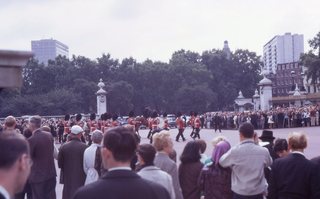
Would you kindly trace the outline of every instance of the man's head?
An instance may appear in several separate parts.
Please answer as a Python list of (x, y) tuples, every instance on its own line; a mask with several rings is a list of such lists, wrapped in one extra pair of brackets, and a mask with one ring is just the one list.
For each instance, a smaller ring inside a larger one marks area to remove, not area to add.
[(30, 118), (29, 125), (30, 130), (35, 131), (35, 130), (40, 128), (41, 126), (41, 117), (39, 116), (34, 116)]
[(250, 123), (243, 123), (239, 128), (240, 135), (240, 139), (241, 141), (245, 139), (250, 139), (251, 137), (251, 140), (254, 136), (254, 128), (252, 124)]
[(78, 125), (73, 125), (71, 128), (71, 135), (70, 133), (71, 138), (74, 137), (76, 137), (80, 139), (82, 135), (82, 133), (85, 131)]
[(167, 131), (162, 131), (159, 133), (157, 133), (152, 137), (153, 141), (153, 145), (158, 152), (164, 152), (168, 154), (172, 153), (173, 148), (173, 144), (171, 139), (170, 137), (170, 133)]
[(6, 188), (11, 196), (22, 191), (24, 187), (26, 181), (30, 173), (31, 165), (29, 145), (25, 138), (20, 134), (4, 133), (0, 135), (0, 186), (8, 186), (4, 188)]
[(137, 151), (139, 163), (142, 165), (147, 166), (153, 165), (154, 160), (156, 152), (155, 148), (150, 144), (142, 144), (141, 146), (140, 144)]
[(11, 116), (7, 116), (9, 117), (6, 117), (4, 122), (5, 130), (10, 130), (15, 129), (16, 124), (16, 120), (15, 117)]
[(132, 129), (127, 128), (123, 127), (118, 127), (108, 130), (104, 135), (103, 142), (102, 155), (104, 167), (109, 169), (115, 167), (122, 165), (123, 166), (129, 166), (131, 160), (134, 156), (136, 151), (137, 146), (136, 141), (134, 137), (134, 133)]
[(276, 138), (275, 143), (273, 147), (274, 152), (280, 157), (283, 157), (287, 155), (288, 153), (288, 143), (286, 139), (277, 139)]
[(307, 146), (307, 138), (305, 134), (296, 132), (294, 132), (290, 134), (288, 138), (288, 146), (289, 150), (294, 151), (303, 151)]
[(99, 130), (95, 130), (92, 134), (91, 138), (94, 144), (95, 143), (100, 145), (103, 138), (103, 135), (101, 131)]

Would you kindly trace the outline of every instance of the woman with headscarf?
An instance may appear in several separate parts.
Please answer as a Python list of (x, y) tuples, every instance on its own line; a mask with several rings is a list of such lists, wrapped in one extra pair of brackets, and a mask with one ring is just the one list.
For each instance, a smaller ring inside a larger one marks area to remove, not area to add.
[(231, 147), (229, 141), (223, 140), (216, 144), (211, 157), (212, 161), (211, 163), (205, 166), (202, 170), (200, 174), (199, 181), (199, 185), (203, 193), (205, 199), (232, 199), (233, 195), (231, 189), (231, 170), (228, 168), (222, 168), (219, 164), (219, 160), (223, 154), (225, 154)]

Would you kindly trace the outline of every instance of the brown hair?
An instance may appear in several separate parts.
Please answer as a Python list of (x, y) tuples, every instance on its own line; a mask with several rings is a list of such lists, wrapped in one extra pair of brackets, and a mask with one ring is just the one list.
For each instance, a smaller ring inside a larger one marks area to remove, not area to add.
[(296, 132), (292, 132), (294, 133), (289, 134), (288, 140), (288, 144), (290, 148), (290, 149), (294, 150), (301, 149), (305, 149), (307, 146), (307, 138), (305, 134)]

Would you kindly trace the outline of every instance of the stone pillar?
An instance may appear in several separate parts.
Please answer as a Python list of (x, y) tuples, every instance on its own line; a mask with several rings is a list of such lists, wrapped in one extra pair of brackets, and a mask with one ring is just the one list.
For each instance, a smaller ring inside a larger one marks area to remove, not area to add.
[(33, 55), (33, 53), (28, 51), (16, 51), (4, 50), (0, 50), (0, 89), (5, 88), (19, 88), (21, 87), (23, 83), (22, 70), (22, 66), (24, 66), (30, 57), (31, 58)]
[(101, 88), (97, 91), (96, 96), (97, 94), (97, 115), (102, 116), (100, 115), (107, 112), (107, 97), (106, 99), (107, 92), (103, 89), (105, 86), (105, 85), (102, 80), (101, 78), (99, 84), (98, 82), (98, 87)]
[(259, 85), (260, 89), (260, 102), (261, 110), (264, 111), (269, 110), (271, 108), (272, 102), (272, 81), (264, 76), (264, 78), (260, 81), (258, 85)]

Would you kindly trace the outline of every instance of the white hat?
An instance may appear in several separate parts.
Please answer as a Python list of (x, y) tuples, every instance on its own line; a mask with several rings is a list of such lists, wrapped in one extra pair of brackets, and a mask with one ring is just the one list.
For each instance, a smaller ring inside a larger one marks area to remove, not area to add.
[(72, 125), (71, 132), (72, 134), (77, 135), (80, 133), (82, 133), (84, 130), (78, 125), (74, 125), (73, 127)]

